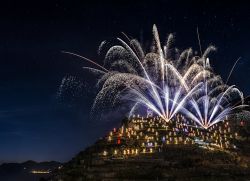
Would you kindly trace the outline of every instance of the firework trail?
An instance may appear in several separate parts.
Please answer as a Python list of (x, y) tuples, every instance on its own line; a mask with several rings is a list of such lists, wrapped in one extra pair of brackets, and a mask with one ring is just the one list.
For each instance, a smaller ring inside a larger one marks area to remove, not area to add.
[[(153, 29), (153, 43), (150, 52), (146, 53), (140, 44), (136, 39), (131, 39), (125, 34), (125, 39), (117, 38), (115, 46), (103, 41), (98, 50), (99, 54), (107, 49), (104, 58), (103, 66), (91, 60), (74, 53), (68, 52), (62, 52), (82, 58), (92, 63), (95, 67), (84, 67), (84, 68), (101, 75), (97, 83), (99, 91), (96, 97), (92, 108), (93, 112), (103, 109), (107, 106), (114, 107), (124, 101), (130, 102), (130, 108), (129, 115), (133, 114), (140, 108), (150, 109), (157, 115), (167, 122), (174, 121), (175, 114), (179, 113), (194, 121), (194, 124), (206, 129), (223, 120), (237, 109), (244, 107), (243, 102), (243, 94), (234, 86), (229, 86), (224, 83), (219, 75), (215, 74), (209, 62), (208, 55), (217, 49), (213, 46), (209, 46), (200, 57), (193, 55), (193, 50), (189, 48), (181, 52), (177, 48), (173, 46), (174, 38), (173, 34), (168, 34), (166, 43), (162, 46), (157, 28), (154, 24)], [(234, 104), (241, 99), (242, 104), (234, 107)]]

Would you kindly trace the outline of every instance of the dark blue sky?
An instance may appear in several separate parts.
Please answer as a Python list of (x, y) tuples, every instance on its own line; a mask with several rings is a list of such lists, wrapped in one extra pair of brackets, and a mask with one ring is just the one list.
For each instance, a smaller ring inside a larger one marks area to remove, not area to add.
[(114, 118), (111, 122), (97, 122), (89, 119), (89, 112), (93, 99), (93, 95), (87, 95), (76, 104), (62, 103), (57, 99), (57, 94), (62, 78), (66, 75), (79, 74), (91, 84), (94, 80), (89, 75), (85, 76), (80, 67), (88, 64), (60, 52), (62, 50), (73, 51), (102, 63), (96, 52), (99, 44), (102, 40), (118, 36), (122, 31), (134, 37), (143, 37), (144, 41), (152, 39), (151, 34), (152, 25), (155, 23), (158, 27), (162, 39), (167, 33), (175, 32), (177, 45), (182, 48), (193, 47), (198, 50), (196, 27), (199, 27), (201, 41), (203, 49), (211, 43), (218, 47), (218, 51), (211, 62), (217, 72), (225, 79), (236, 59), (242, 57), (229, 82), (238, 86), (246, 95), (250, 94), (250, 41), (250, 4), (245, 1), (232, 3), (212, 1), (190, 1), (185, 3), (180, 1), (118, 1), (90, 1), (50, 1), (30, 2), (26, 1), (18, 2), (12, 1), (1, 5), (0, 14), (0, 151), (0, 162), (7, 161), (23, 161), (29, 159), (41, 161), (50, 160), (67, 161), (77, 153), (92, 143), (115, 125), (119, 124), (119, 120)]

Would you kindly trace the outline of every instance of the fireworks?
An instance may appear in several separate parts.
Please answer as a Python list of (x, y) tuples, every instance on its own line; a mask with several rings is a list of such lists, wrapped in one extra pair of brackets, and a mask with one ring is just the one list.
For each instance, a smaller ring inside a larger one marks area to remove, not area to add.
[[(157, 115), (167, 122), (172, 121), (177, 113), (185, 115), (189, 119), (193, 120), (195, 125), (206, 129), (219, 122), (222, 121), (236, 110), (243, 107), (243, 94), (234, 86), (229, 86), (224, 83), (219, 75), (215, 74), (210, 64), (208, 56), (211, 52), (215, 50), (214, 46), (208, 47), (201, 56), (194, 55), (193, 51), (190, 47), (182, 52), (173, 46), (174, 38), (172, 34), (168, 35), (166, 43), (162, 46), (156, 26), (154, 24), (153, 29), (153, 43), (150, 52), (146, 53), (140, 44), (136, 39), (130, 39), (125, 34), (125, 40), (117, 38), (115, 45), (111, 46), (106, 42), (101, 43), (98, 51), (101, 55), (105, 52), (103, 67), (91, 60), (76, 54), (68, 52), (64, 52), (80, 57), (92, 63), (93, 67), (84, 67), (84, 69), (88, 69), (94, 73), (98, 74), (100, 77), (97, 83), (100, 89), (95, 99), (93, 106), (94, 111), (106, 106), (114, 106), (125, 100), (130, 103), (129, 115), (135, 114), (137, 110), (142, 108), (151, 110)], [(240, 105), (235, 106), (238, 101), (242, 101)]]

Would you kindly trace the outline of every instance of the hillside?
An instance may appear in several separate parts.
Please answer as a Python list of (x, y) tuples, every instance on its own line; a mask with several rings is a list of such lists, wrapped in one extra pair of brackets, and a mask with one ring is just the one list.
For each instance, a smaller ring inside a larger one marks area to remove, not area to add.
[(236, 122), (235, 120), (233, 124), (228, 121), (213, 128), (213, 130), (201, 130), (197, 128), (191, 128), (177, 122), (173, 124), (163, 122), (159, 119), (143, 118), (135, 118), (123, 122), (122, 126), (118, 129), (114, 128), (109, 134), (97, 141), (95, 144), (81, 152), (59, 170), (53, 173), (55, 175), (48, 180), (53, 181), (71, 181), (94, 180), (188, 180), (192, 181), (205, 180), (250, 180), (250, 169), (249, 140), (245, 131), (241, 131), (248, 128), (248, 123)]

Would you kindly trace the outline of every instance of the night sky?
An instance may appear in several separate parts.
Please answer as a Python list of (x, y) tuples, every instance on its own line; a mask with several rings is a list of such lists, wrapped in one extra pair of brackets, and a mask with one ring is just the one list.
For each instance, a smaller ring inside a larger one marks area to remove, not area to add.
[(71, 102), (58, 100), (58, 90), (64, 76), (75, 74), (81, 75), (90, 84), (94, 84), (95, 80), (88, 75), (85, 76), (81, 67), (89, 64), (69, 55), (62, 54), (61, 50), (76, 52), (100, 63), (103, 61), (97, 56), (97, 49), (101, 41), (114, 37), (121, 36), (121, 32), (145, 41), (152, 41), (152, 25), (157, 24), (161, 38), (165, 41), (165, 35), (171, 32), (175, 33), (177, 46), (183, 49), (191, 46), (198, 51), (196, 28), (199, 27), (202, 48), (212, 44), (219, 49), (210, 61), (215, 70), (225, 80), (236, 59), (242, 57), (231, 77), (229, 83), (237, 85), (245, 95), (250, 95), (250, 5), (245, 1), (235, 1), (235, 3), (211, 1), (191, 1), (187, 2), (167, 1), (101, 1), (70, 1), (52, 0), (47, 3), (43, 1), (24, 1), (1, 3), (0, 14), (0, 153), (0, 162), (19, 162), (27, 160), (46, 161), (46, 160), (67, 161), (84, 148), (93, 143), (115, 125), (118, 125), (120, 120), (109, 115), (109, 119), (102, 122), (94, 121), (89, 118), (90, 108), (93, 102), (93, 94), (85, 95), (79, 101)]

